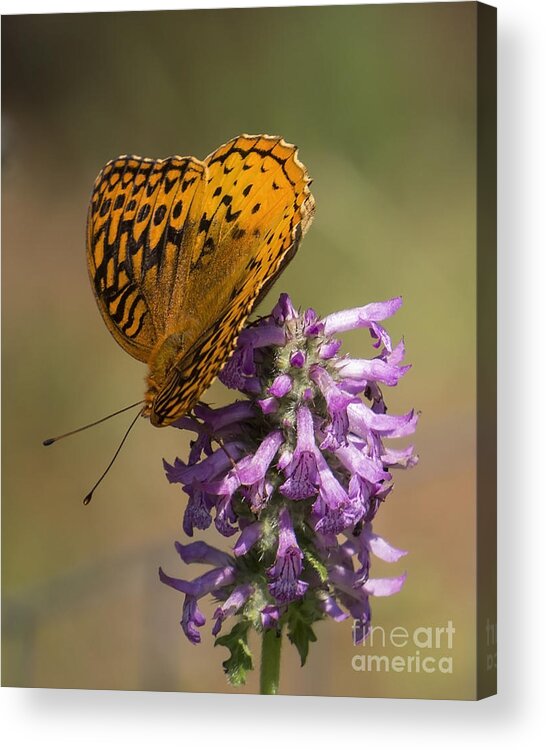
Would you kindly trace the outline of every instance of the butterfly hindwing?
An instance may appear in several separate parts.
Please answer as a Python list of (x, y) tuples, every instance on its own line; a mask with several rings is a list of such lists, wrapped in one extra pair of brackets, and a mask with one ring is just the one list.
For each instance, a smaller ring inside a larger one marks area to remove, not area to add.
[(238, 334), (254, 307), (292, 257), (312, 218), (314, 206), (306, 170), (297, 159), (296, 149), (279, 138), (267, 136), (242, 136), (227, 143), (207, 158), (206, 188), (196, 236), (192, 247), (188, 281), (177, 329), (188, 333), (179, 357), (165, 377), (165, 382), (154, 397), (150, 416), (153, 424), (162, 425), (170, 423), (190, 410), (215, 377), (234, 349)]

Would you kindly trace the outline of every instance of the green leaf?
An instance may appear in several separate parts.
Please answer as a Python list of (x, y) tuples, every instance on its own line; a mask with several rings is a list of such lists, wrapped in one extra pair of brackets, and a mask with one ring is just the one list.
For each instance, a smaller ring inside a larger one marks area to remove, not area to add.
[(303, 603), (295, 604), (290, 605), (288, 612), (288, 637), (291, 643), (297, 648), (300, 658), (302, 668), (305, 664), (307, 659), (310, 643), (315, 642), (317, 638), (311, 626), (316, 621), (322, 617), (317, 614), (315, 607), (304, 601)]
[(233, 628), (230, 633), (217, 638), (215, 642), (215, 646), (219, 645), (227, 647), (232, 654), (222, 665), (230, 683), (235, 686), (243, 685), (246, 681), (247, 672), (253, 669), (252, 655), (247, 643), (248, 632), (250, 623), (246, 622), (239, 622)]

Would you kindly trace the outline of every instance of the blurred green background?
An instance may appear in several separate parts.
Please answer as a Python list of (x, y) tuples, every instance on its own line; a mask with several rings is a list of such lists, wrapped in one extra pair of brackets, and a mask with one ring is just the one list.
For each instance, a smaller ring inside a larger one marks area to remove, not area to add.
[[(328, 312), (402, 294), (404, 305), (388, 327), (395, 337), (405, 336), (411, 371), (387, 397), (393, 414), (414, 406), (423, 411), (415, 442), (421, 459), (416, 470), (397, 474), (395, 490), (377, 518), (375, 530), (410, 554), (395, 566), (376, 563), (375, 575), (408, 574), (406, 586), (398, 596), (373, 601), (374, 623), (385, 628), (455, 625), (453, 674), (359, 673), (350, 668), (353, 655), (365, 651), (352, 645), (350, 623), (321, 622), (304, 670), (293, 646), (283, 648), (282, 693), (451, 698), (474, 696), (475, 563), (475, 348), (476, 4), (440, 4), (3, 17), (2, 29), (3, 67), (3, 684), (24, 686), (213, 691), (229, 690), (220, 667), (225, 649), (214, 648), (208, 625), (200, 647), (189, 645), (178, 626), (182, 598), (157, 581), (158, 564), (175, 576), (184, 572), (171, 543), (180, 538), (184, 496), (164, 479), (161, 459), (185, 454), (187, 444), (179, 432), (139, 423), (109, 477), (86, 509), (80, 501), (107, 463), (130, 417), (125, 415), (46, 450), (40, 440), (100, 417), (142, 397), (145, 368), (118, 347), (102, 322), (89, 285), (85, 260), (85, 220), (92, 182), (103, 163), (122, 152), (157, 157), (178, 153), (202, 157), (240, 132), (280, 134), (297, 145), (314, 182), (317, 216), (297, 255), (260, 308), (267, 313), (281, 291), (288, 291), (297, 304)], [(367, 333), (346, 335), (347, 349), (356, 356), (372, 355)], [(229, 393), (216, 384), (206, 397), (217, 404), (229, 400)], [(373, 653), (408, 655), (416, 649), (385, 649)], [(257, 691), (256, 669), (243, 691)]]

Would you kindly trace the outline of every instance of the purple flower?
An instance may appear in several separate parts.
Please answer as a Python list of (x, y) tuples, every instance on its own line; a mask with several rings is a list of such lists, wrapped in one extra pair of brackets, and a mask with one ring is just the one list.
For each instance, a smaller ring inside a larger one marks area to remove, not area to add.
[[(405, 349), (403, 340), (394, 346), (382, 322), (401, 308), (401, 297), (335, 313), (321, 318), (312, 308), (300, 313), (284, 293), (271, 313), (242, 331), (235, 351), (219, 378), (246, 398), (217, 409), (199, 404), (191, 415), (177, 421), (176, 426), (195, 434), (188, 460), (164, 464), (168, 480), (181, 485), (188, 498), (182, 527), (188, 536), (214, 525), (223, 537), (231, 538), (232, 554), (200, 542), (175, 545), (184, 565), (205, 564), (213, 568), (191, 580), (172, 578), (160, 570), (161, 580), (185, 596), (182, 620), (183, 631), (192, 643), (198, 643), (205, 619), (197, 604), (206, 594), (215, 597), (213, 635), (217, 635), (228, 617), (236, 619), (233, 638), (238, 645), (246, 627), (282, 629), (296, 613), (309, 640), (314, 640), (311, 624), (327, 616), (339, 623), (352, 616), (356, 642), (365, 638), (371, 625), (370, 597), (394, 595), (404, 586), (405, 573), (385, 578), (372, 578), (373, 557), (397, 566), (406, 551), (395, 548), (373, 530), (379, 510), (393, 492), (393, 471), (413, 466), (418, 461), (411, 446), (389, 444), (414, 434), (419, 416), (413, 409), (401, 415), (388, 413), (382, 388), (397, 385), (410, 368), (403, 364)], [(367, 327), (375, 356), (367, 360), (341, 356), (339, 333)], [(224, 646), (232, 635), (221, 635)]]
[(379, 329), (378, 321), (390, 317), (399, 309), (402, 304), (402, 297), (397, 297), (385, 302), (371, 303), (363, 307), (347, 310), (329, 315), (324, 320), (324, 333), (328, 336), (333, 334), (363, 327), (367, 327), (375, 333)]
[(316, 446), (312, 416), (308, 407), (302, 405), (297, 412), (297, 444), (292, 459), (284, 471), (287, 480), (278, 488), (284, 496), (293, 500), (300, 500), (316, 495), (318, 488), (318, 480), (317, 457), (319, 452)]
[(187, 594), (184, 601), (182, 618), (180, 623), (184, 632), (192, 644), (197, 644), (201, 642), (201, 636), (197, 629), (205, 624), (206, 620), (201, 611), (199, 610), (196, 598)]
[(235, 556), (241, 556), (247, 554), (252, 547), (256, 544), (261, 537), (263, 530), (261, 521), (257, 521), (250, 524), (243, 529), (239, 538), (233, 549)]
[(279, 607), (275, 605), (266, 605), (261, 611), (260, 615), (262, 627), (265, 629), (269, 628), (276, 627), (279, 620), (281, 616), (281, 612)]
[(188, 503), (184, 514), (183, 525), (184, 532), (189, 536), (193, 536), (193, 532), (194, 528), (204, 530), (208, 528), (212, 521), (210, 510), (213, 507), (214, 501), (203, 489), (196, 481), (190, 485), (183, 487), (188, 495)]
[(255, 376), (254, 350), (259, 348), (272, 345), (282, 345), (284, 341), (284, 333), (281, 327), (271, 324), (244, 329), (239, 337), (237, 350), (224, 367), (219, 375), (220, 379), (227, 387), (245, 392), (255, 393), (259, 391), (259, 382)]
[(173, 578), (164, 573), (160, 567), (159, 571), (159, 575), (162, 582), (183, 593), (198, 599), (205, 595), (230, 584), (234, 582), (235, 578), (235, 569), (229, 565), (222, 568), (216, 568), (206, 573), (191, 581)]
[(222, 605), (217, 608), (213, 616), (216, 621), (212, 631), (212, 635), (216, 636), (220, 630), (223, 622), (226, 618), (237, 613), (246, 602), (252, 593), (254, 589), (252, 585), (248, 583), (236, 587)]
[(325, 534), (339, 534), (346, 528), (353, 525), (359, 519), (353, 515), (355, 510), (346, 491), (335, 476), (324, 457), (320, 454), (319, 463), (319, 478), (320, 486), (318, 499), (313, 505), (313, 513), (317, 521), (315, 528)]
[(302, 570), (302, 564), (303, 554), (299, 548), (287, 507), (281, 510), (279, 517), (278, 547), (275, 563), (268, 571), (268, 575), (272, 581), (269, 585), (269, 590), (277, 602), (286, 603), (302, 597), (307, 589), (309, 584), (299, 578)]
[(304, 365), (306, 360), (305, 353), (300, 350), (296, 350), (291, 353), (290, 358), (290, 366), (297, 368), (302, 368)]
[(277, 398), (281, 398), (288, 394), (292, 387), (292, 380), (289, 375), (285, 374), (281, 374), (276, 377), (273, 382), (268, 391), (271, 395)]
[(348, 443), (349, 422), (348, 411), (348, 406), (356, 401), (355, 397), (343, 391), (336, 383), (325, 368), (320, 366), (315, 366), (311, 372), (311, 377), (319, 387), (325, 400), (330, 418), (325, 430), (325, 438), (320, 445), (321, 449), (334, 450)]

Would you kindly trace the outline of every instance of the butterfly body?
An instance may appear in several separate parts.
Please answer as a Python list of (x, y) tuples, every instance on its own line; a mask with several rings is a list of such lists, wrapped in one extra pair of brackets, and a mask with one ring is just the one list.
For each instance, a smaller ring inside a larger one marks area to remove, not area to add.
[(314, 204), (305, 167), (298, 161), (296, 149), (277, 137), (243, 135), (226, 143), (201, 162), (193, 157), (174, 156), (161, 161), (126, 155), (107, 163), (96, 179), (88, 217), (87, 254), (90, 277), (98, 306), (112, 335), (127, 352), (149, 366), (144, 413), (155, 426), (166, 426), (191, 410), (232, 353), (240, 330), (255, 306), (293, 256), (312, 219)]

